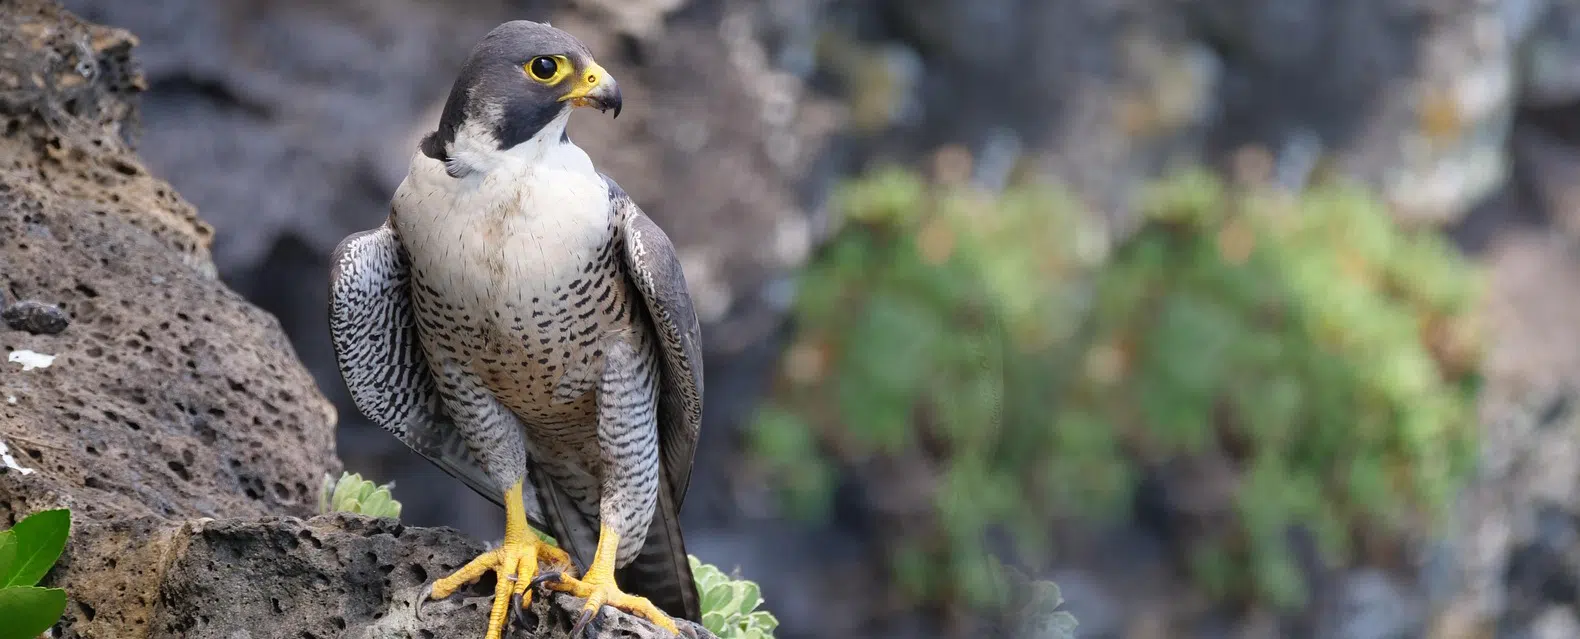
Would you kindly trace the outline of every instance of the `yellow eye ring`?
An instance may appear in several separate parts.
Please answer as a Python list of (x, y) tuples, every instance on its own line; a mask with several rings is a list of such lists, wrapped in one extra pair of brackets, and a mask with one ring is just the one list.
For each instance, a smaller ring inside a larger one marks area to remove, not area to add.
[(558, 83), (573, 72), (572, 65), (566, 56), (558, 55), (536, 56), (522, 67), (527, 76), (542, 84), (551, 86)]

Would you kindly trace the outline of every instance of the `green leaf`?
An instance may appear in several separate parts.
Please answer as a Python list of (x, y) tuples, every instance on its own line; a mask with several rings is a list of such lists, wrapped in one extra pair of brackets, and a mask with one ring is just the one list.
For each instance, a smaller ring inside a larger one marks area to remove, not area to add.
[(701, 606), (704, 611), (717, 611), (726, 614), (732, 611), (726, 607), (732, 596), (732, 590), (728, 584), (717, 584), (702, 593)]
[(752, 614), (753, 625), (764, 632), (769, 634), (779, 626), (779, 620), (770, 611), (757, 611)]
[(390, 494), (388, 490), (384, 488), (380, 488), (372, 492), (370, 496), (363, 500), (361, 507), (362, 512), (369, 515), (377, 517), (382, 517), (387, 516), (388, 511), (391, 510), (392, 502)]
[(348, 500), (354, 500), (356, 491), (358, 490), (361, 479), (359, 475), (355, 475), (343, 472), (341, 477), (337, 483), (332, 494), (331, 503), (337, 510), (342, 509)]
[(364, 481), (358, 484), (357, 501), (365, 501), (370, 498), (376, 489), (374, 482), (364, 480)]
[(17, 551), (15, 535), (10, 530), (0, 531), (0, 581), (4, 581), (12, 572), (13, 566), (15, 562)]
[(740, 593), (739, 610), (740, 615), (748, 615), (759, 605), (763, 602), (758, 584), (751, 582), (746, 582)]
[(358, 503), (354, 496), (347, 496), (335, 502), (334, 510), (340, 512), (358, 513)]
[(0, 587), (13, 586), (31, 586), (37, 583), (49, 570), (64, 549), (70, 527), (70, 515), (67, 509), (54, 509), (35, 513), (17, 523), (11, 530), (15, 543), (15, 558), (6, 574), (0, 574)]
[[(550, 535), (533, 527), (529, 526), (529, 529), (544, 543), (553, 547), (558, 548), (557, 540)], [(400, 506), (399, 502), (396, 502), (396, 511), (397, 517), (400, 510)]]
[(63, 614), (67, 600), (64, 590), (55, 588), (19, 587), (0, 588), (0, 618), (6, 621), (0, 625), (0, 639), (33, 639), (53, 626)]

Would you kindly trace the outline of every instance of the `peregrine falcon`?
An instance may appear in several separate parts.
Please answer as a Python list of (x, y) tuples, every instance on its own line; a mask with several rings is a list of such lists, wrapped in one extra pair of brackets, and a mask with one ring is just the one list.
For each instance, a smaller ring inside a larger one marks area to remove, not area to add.
[[(492, 570), (498, 577), (486, 638), (500, 638), (515, 598), (525, 607), (536, 584), (587, 599), (576, 633), (606, 604), (639, 615), (672, 632), (677, 617), (700, 622), (700, 604), (678, 522), (700, 429), (703, 385), (699, 326), (675, 250), (668, 237), (566, 134), (567, 120), (578, 106), (619, 113), (623, 102), (617, 82), (574, 36), (545, 24), (515, 20), (496, 27), (474, 47), (459, 74), (436, 126), (417, 147), (383, 226), (346, 237), (332, 256), (330, 325), (339, 368), (359, 410), (438, 466), (507, 511), (504, 543), (430, 585), (421, 599), (446, 597)], [(528, 523), (555, 536), (560, 548), (540, 542)]]

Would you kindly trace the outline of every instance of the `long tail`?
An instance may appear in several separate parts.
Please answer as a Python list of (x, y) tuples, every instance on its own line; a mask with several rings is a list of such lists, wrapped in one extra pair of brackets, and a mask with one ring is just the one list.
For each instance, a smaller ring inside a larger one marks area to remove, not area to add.
[(616, 580), (624, 592), (648, 598), (659, 608), (671, 616), (697, 622), (701, 621), (700, 599), (679, 525), (679, 518), (670, 484), (664, 473), (660, 473), (661, 483), (658, 492), (658, 503), (645, 542), (638, 555), (630, 563), (616, 571)]
[(545, 531), (554, 537), (559, 546), (571, 556), (578, 572), (585, 571), (592, 561), (597, 542), (598, 531), (596, 522), (577, 508), (574, 501), (554, 482), (542, 473), (533, 473), (534, 482), (542, 505), (544, 518), (548, 526)]

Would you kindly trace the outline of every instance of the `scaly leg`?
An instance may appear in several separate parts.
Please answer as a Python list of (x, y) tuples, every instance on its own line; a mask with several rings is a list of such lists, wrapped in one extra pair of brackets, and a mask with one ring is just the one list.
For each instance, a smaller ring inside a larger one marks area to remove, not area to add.
[(497, 573), (497, 582), (486, 639), (501, 639), (511, 604), (513, 597), (520, 597), (523, 609), (530, 604), (532, 592), (528, 586), (537, 573), (540, 560), (562, 571), (572, 570), (574, 565), (566, 552), (542, 542), (529, 528), (522, 502), (523, 483), (519, 479), (508, 491), (505, 498), (507, 520), (504, 542), (500, 548), (483, 553), (450, 575), (436, 580), (423, 598), (445, 599), (464, 586), (476, 582), (485, 573), (491, 570)]
[(580, 637), (587, 624), (598, 612), (603, 605), (608, 605), (647, 619), (656, 625), (678, 635), (678, 629), (672, 618), (660, 610), (646, 598), (627, 594), (621, 591), (615, 582), (614, 573), (615, 559), (620, 537), (619, 533), (607, 525), (600, 525), (599, 540), (592, 564), (583, 578), (577, 579), (568, 575), (544, 575), (543, 579), (551, 590), (565, 592), (587, 600), (580, 618), (572, 630), (571, 637)]

